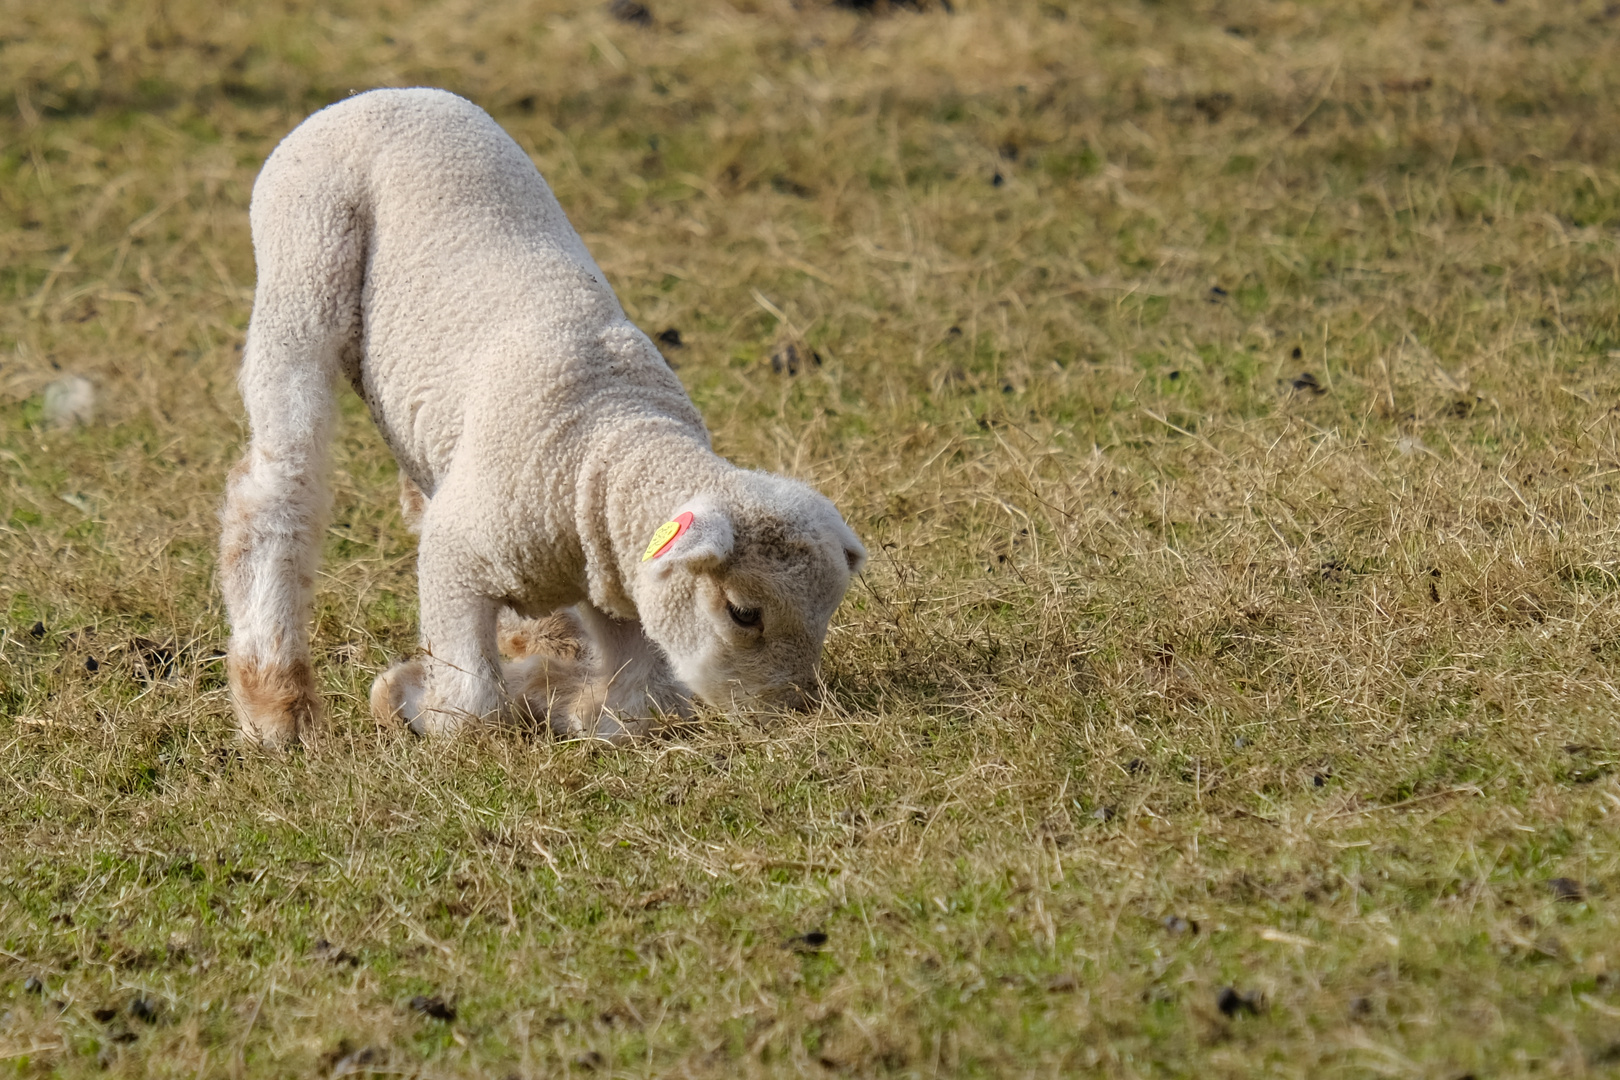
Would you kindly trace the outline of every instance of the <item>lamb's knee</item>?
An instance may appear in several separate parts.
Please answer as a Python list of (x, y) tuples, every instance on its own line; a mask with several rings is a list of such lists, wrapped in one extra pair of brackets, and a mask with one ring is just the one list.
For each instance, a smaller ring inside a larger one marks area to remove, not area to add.
[(233, 704), (245, 739), (268, 749), (283, 748), (301, 740), (307, 742), (312, 739), (321, 714), (320, 699), (315, 687), (312, 669), (307, 659), (287, 661), (263, 661), (233, 653), (226, 660)]
[(241, 488), (251, 465), (249, 456), (244, 456), (230, 471), (227, 479), (225, 503), (221, 511), (219, 570), (222, 586), (228, 604), (234, 607), (244, 596), (250, 580), (254, 507)]
[(227, 476), (224, 502), (220, 512), (221, 531), (220, 560), (221, 573), (227, 583), (248, 580), (251, 576), (254, 549), (259, 536), (264, 530), (263, 515), (274, 505), (274, 493), (267, 490), (262, 478), (256, 475), (258, 454), (251, 448), (231, 469)]
[(256, 444), (231, 470), (227, 478), (226, 495), (221, 512), (221, 569), (228, 581), (250, 579), (264, 557), (258, 553), (269, 547), (279, 557), (294, 551), (303, 562), (315, 554), (330, 496), (325, 480), (323, 462), (313, 453), (278, 455)]

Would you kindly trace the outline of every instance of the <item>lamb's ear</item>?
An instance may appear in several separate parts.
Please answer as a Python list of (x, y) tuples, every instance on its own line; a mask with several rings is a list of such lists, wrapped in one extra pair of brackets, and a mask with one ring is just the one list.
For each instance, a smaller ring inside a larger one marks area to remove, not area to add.
[(697, 573), (713, 570), (730, 558), (734, 545), (734, 530), (728, 513), (710, 499), (699, 497), (676, 509), (669, 520), (649, 540), (641, 559), (653, 573), (663, 577), (678, 566)]
[(851, 576), (859, 575), (867, 562), (867, 550), (851, 529), (840, 518), (837, 532)]
[(825, 521), (833, 534), (834, 540), (841, 548), (851, 576), (858, 575), (866, 565), (867, 553), (864, 546), (830, 501), (825, 502)]
[(852, 543), (846, 543), (844, 551), (851, 576), (860, 575), (867, 561), (867, 552), (858, 539), (854, 539)]

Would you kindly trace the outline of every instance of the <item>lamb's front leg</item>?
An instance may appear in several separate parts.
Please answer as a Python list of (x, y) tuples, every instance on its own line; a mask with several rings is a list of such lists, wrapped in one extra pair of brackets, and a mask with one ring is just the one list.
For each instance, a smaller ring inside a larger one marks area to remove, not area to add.
[(496, 647), (496, 620), (499, 607), (467, 572), (465, 546), (429, 528), (424, 531), (418, 562), (422, 656), (395, 666), (378, 678), (372, 693), (373, 710), (380, 716), (396, 715), (407, 722), (414, 733), (428, 735), (455, 734), (466, 722), (498, 719), (508, 705)]
[(418, 734), (454, 734), (468, 721), (496, 721), (506, 706), (504, 683), (495, 644), (496, 603), (484, 597), (441, 588), (430, 591), (424, 587), (421, 605), (421, 637), (423, 650), (424, 688), (419, 715), (410, 721), (411, 729)]

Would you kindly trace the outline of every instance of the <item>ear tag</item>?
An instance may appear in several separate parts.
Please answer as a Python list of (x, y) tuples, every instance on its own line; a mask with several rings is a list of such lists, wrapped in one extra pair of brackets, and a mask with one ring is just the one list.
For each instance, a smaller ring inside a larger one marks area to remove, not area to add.
[(656, 530), (642, 558), (643, 563), (663, 555), (673, 543), (690, 528), (694, 520), (694, 515), (690, 512), (683, 512), (674, 519), (663, 524)]

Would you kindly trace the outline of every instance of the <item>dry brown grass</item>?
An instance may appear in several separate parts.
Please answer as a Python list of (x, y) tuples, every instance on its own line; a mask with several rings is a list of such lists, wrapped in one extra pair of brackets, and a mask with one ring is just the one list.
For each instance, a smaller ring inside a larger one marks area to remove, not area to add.
[[(873, 16), (807, 3), (659, 1), (642, 27), (593, 5), (84, 6), (7, 4), (0, 35), (0, 312), (0, 588), (10, 604), (0, 658), (0, 1064), (23, 1073), (554, 1075), (1605, 1075), (1620, 1058), (1617, 724), (1620, 282), (1620, 19), (1604, 4), (976, 4)], [(258, 162), (304, 114), (354, 87), (445, 85), (486, 106), (533, 154), (640, 324), (682, 334), (671, 356), (728, 455), (811, 479), (837, 500), (875, 553), (828, 646), (832, 703), (814, 718), (718, 717), (623, 753), (497, 734), (447, 746), (373, 730), (364, 703), (370, 676), (413, 641), (412, 543), (397, 515), (393, 469), (357, 402), (349, 402), (316, 639), (333, 736), (320, 752), (281, 761), (237, 753), (222, 687), (213, 515), (243, 428), (231, 380), (253, 280), (244, 209)], [(40, 391), (63, 371), (88, 374), (102, 389), (99, 421), (67, 432), (43, 424)], [(788, 343), (821, 356), (790, 376), (770, 363)]]

